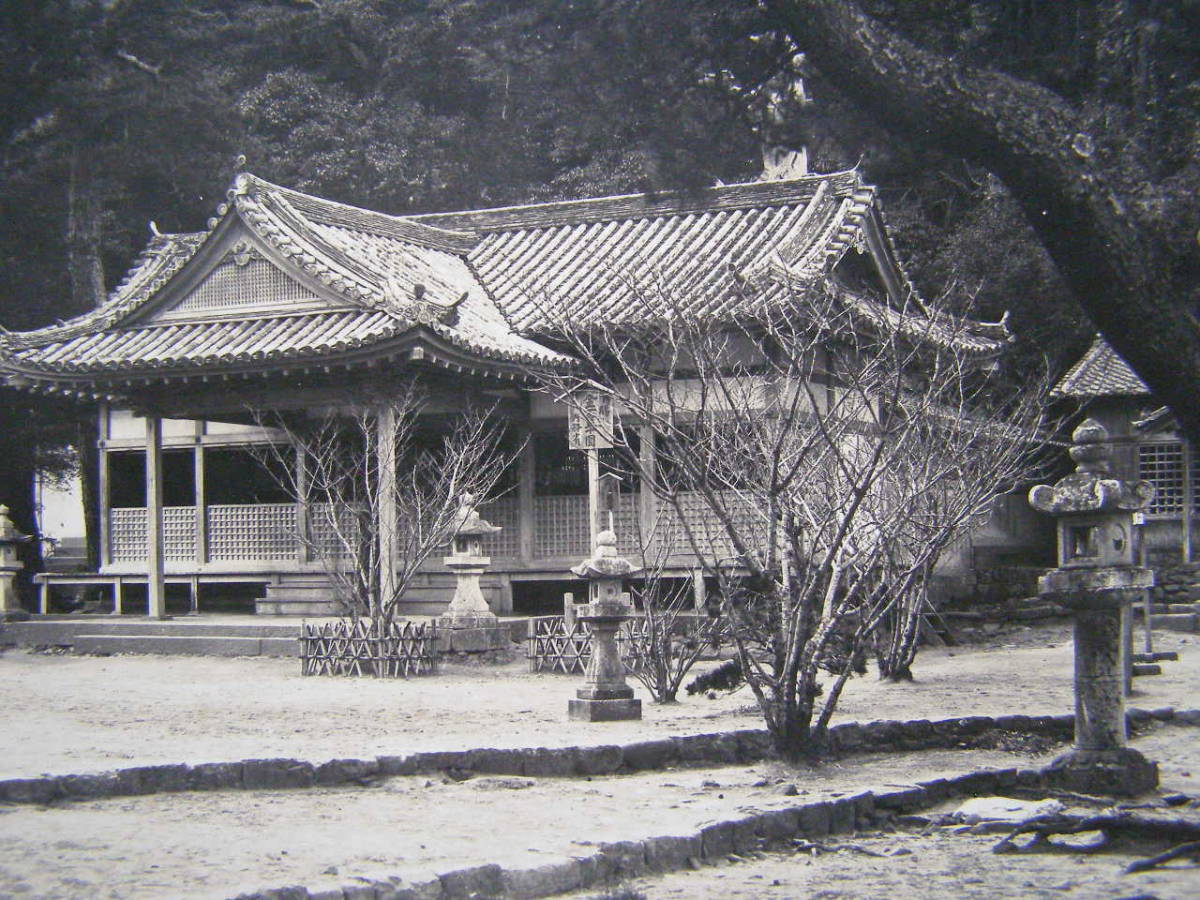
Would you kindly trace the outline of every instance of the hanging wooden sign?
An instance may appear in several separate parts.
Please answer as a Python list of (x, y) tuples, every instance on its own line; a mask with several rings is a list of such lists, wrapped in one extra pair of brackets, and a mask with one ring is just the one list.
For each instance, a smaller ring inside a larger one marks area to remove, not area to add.
[(569, 448), (573, 450), (582, 450), (612, 448), (613, 444), (613, 410), (611, 397), (599, 391), (585, 390), (576, 392), (568, 400), (568, 426)]

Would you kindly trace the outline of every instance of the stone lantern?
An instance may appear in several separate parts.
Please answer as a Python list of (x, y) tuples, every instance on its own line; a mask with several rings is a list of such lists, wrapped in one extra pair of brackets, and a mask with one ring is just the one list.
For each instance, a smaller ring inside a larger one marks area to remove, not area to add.
[(593, 556), (571, 570), (577, 575), (589, 581), (588, 595), (589, 602), (576, 608), (576, 618), (588, 626), (591, 636), (591, 655), (586, 674), (586, 684), (577, 691), (575, 699), (569, 701), (568, 714), (571, 719), (583, 721), (615, 721), (641, 718), (641, 701), (634, 698), (633, 691), (625, 682), (624, 669), (616, 639), (620, 625), (631, 617), (632, 607), (622, 589), (625, 578), (641, 570), (617, 553), (617, 540), (613, 530), (605, 529), (598, 534)]
[(497, 617), (490, 609), (481, 591), (479, 579), (492, 560), (483, 554), (482, 543), (484, 536), (503, 530), (481, 518), (475, 506), (475, 497), (469, 493), (464, 493), (455, 517), (456, 529), (449, 556), (444, 557), (443, 562), (456, 576), (455, 592), (445, 613), (438, 620), (438, 625), (457, 628), (494, 627), (497, 623)]
[(1031, 506), (1058, 519), (1058, 567), (1040, 578), (1040, 593), (1071, 610), (1074, 618), (1075, 696), (1075, 748), (1053, 762), (1048, 771), (1053, 779), (1068, 789), (1088, 793), (1135, 795), (1158, 786), (1157, 766), (1128, 746), (1124, 707), (1124, 643), (1122, 639), (1122, 612), (1140, 592), (1154, 585), (1153, 571), (1136, 565), (1133, 541), (1133, 514), (1153, 499), (1153, 486), (1146, 482), (1127, 482), (1110, 474), (1108, 432), (1097, 422), (1089, 418), (1074, 430), (1070, 452), (1077, 470), (1053, 485), (1038, 485), (1028, 493)]
[(18, 593), (16, 589), (16, 574), (24, 568), (24, 563), (17, 558), (17, 549), (20, 544), (28, 543), (32, 538), (19, 532), (9, 516), (9, 508), (5, 505), (0, 505), (0, 618), (14, 618), (23, 617), (27, 613), (20, 605)]

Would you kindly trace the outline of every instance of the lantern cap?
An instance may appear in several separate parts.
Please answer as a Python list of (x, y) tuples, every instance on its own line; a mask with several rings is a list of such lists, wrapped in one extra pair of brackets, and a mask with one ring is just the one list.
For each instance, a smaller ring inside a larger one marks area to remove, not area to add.
[(461, 497), (459, 507), (455, 514), (454, 521), (456, 525), (453, 536), (457, 537), (464, 536), (487, 535), (501, 531), (503, 527), (494, 525), (481, 517), (476, 508), (476, 498), (471, 492), (464, 492)]
[(9, 515), (10, 511), (8, 505), (0, 504), (0, 541), (13, 543), (18, 542), (26, 542), (32, 540), (31, 536), (24, 534), (18, 530)]
[(1076, 464), (1076, 471), (1066, 476), (1053, 485), (1039, 485), (1032, 488), (1028, 496), (1030, 504), (1039, 511), (1057, 516), (1111, 512), (1130, 512), (1146, 507), (1154, 497), (1154, 486), (1146, 481), (1127, 481), (1110, 475), (1111, 450), (1107, 428), (1094, 419), (1088, 418), (1074, 430), (1069, 455)]
[(641, 571), (641, 567), (637, 566), (618, 554), (616, 534), (610, 529), (604, 529), (597, 535), (595, 548), (591, 557), (570, 570), (577, 576), (590, 579), (623, 577)]

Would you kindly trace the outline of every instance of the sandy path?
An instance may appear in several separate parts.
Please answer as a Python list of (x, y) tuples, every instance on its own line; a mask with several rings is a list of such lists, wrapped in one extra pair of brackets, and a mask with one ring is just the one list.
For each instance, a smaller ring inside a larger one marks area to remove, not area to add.
[[(136, 900), (174, 896), (178, 884), (187, 884), (189, 898), (222, 898), (252, 889), (300, 883), (312, 889), (338, 886), (371, 874), (400, 874), (414, 881), (465, 866), (491, 861), (514, 867), (533, 867), (570, 856), (590, 854), (592, 843), (692, 832), (712, 822), (891, 783), (902, 783), (985, 766), (1023, 765), (1030, 759), (997, 751), (943, 751), (910, 756), (885, 755), (855, 759), (795, 774), (769, 762), (755, 766), (671, 771), (583, 780), (480, 777), (457, 783), (440, 778), (398, 777), (375, 787), (293, 791), (172, 794), (77, 803), (55, 808), (18, 807), (0, 811), (0, 896), (51, 898), (97, 897)], [(772, 790), (776, 779), (786, 777), (804, 793), (789, 798)]]

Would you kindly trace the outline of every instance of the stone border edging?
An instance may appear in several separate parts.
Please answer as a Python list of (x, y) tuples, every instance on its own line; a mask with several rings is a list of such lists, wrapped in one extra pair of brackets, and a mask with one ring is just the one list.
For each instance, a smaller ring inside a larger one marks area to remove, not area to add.
[[(536, 777), (579, 777), (664, 769), (672, 766), (731, 765), (757, 762), (775, 756), (766, 730), (744, 730), (653, 739), (625, 745), (609, 745), (418, 752), (404, 756), (381, 755), (372, 759), (335, 759), (319, 764), (290, 758), (252, 759), (230, 762), (139, 766), (100, 773), (47, 776), (0, 781), (0, 803), (46, 804), (61, 800), (83, 800), (173, 792), (223, 790), (271, 790), (350, 785), (378, 777), (425, 774), (452, 769), (482, 774)], [(838, 724), (829, 729), (826, 752), (830, 755), (948, 749), (992, 731), (1010, 731), (1070, 740), (1075, 717), (1071, 716), (970, 716), (942, 720), (882, 721)], [(1169, 707), (1153, 710), (1128, 709), (1127, 720), (1132, 729), (1154, 720), (1200, 726), (1200, 710), (1176, 710)]]
[(234, 900), (466, 900), (483, 897), (528, 900), (607, 885), (622, 879), (669, 872), (784, 843), (798, 837), (816, 839), (875, 826), (893, 816), (916, 812), (954, 797), (986, 794), (1004, 790), (1030, 790), (1045, 787), (1043, 769), (985, 769), (949, 778), (929, 780), (883, 792), (868, 791), (714, 823), (686, 836), (671, 835), (600, 844), (596, 853), (530, 869), (506, 869), (496, 863), (451, 870), (425, 882), (406, 884), (398, 877), (373, 880), (315, 892), (299, 885), (241, 894)]

